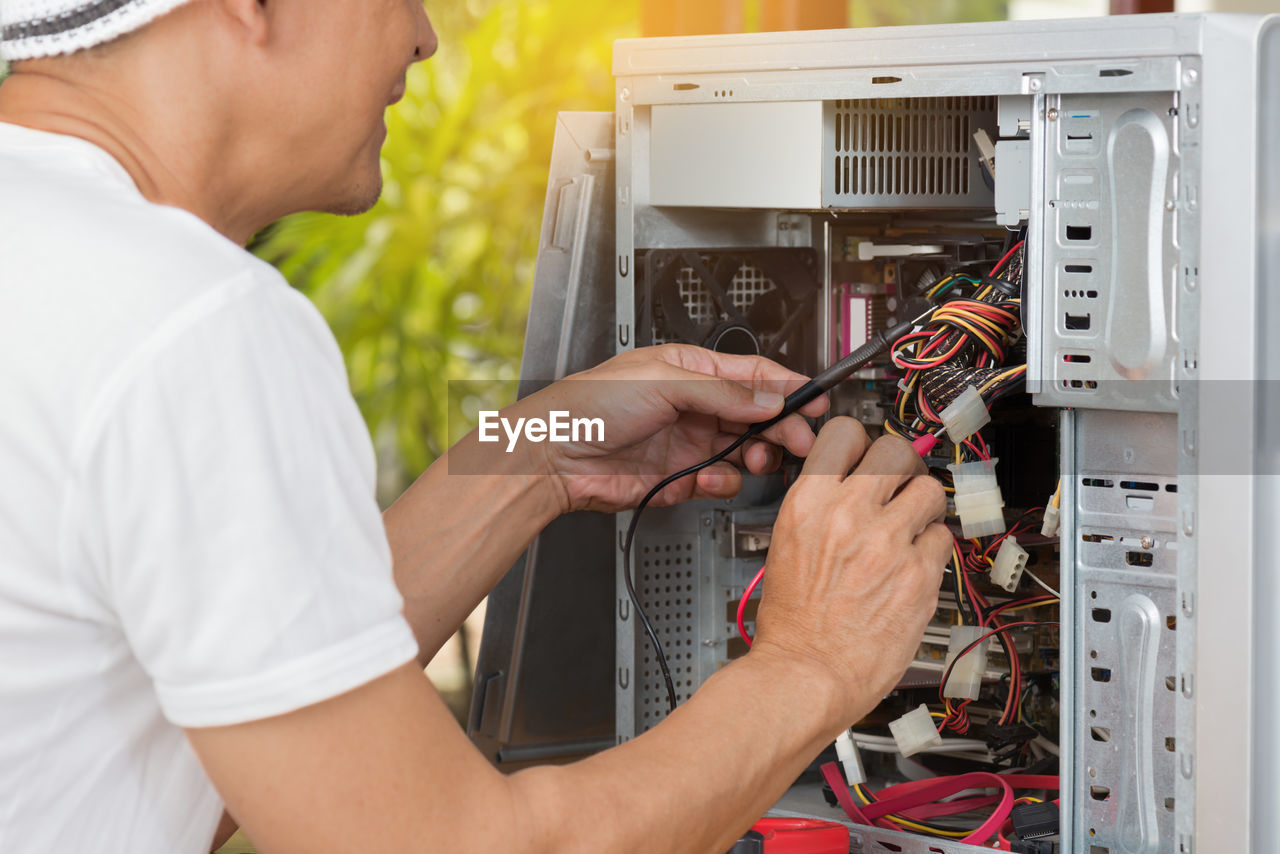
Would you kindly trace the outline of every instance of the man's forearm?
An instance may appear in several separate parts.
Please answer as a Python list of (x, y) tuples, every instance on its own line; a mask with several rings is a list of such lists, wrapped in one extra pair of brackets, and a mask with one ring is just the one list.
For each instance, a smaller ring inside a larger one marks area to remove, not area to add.
[(563, 497), (556, 482), (536, 455), (521, 452), (506, 454), (494, 445), (481, 445), (473, 431), (436, 462), (383, 514), (393, 559), (396, 582), (405, 601), (405, 613), (419, 641), (419, 659), (425, 664), (490, 590), (543, 527), (563, 511)]
[(831, 673), (806, 662), (791, 664), (753, 653), (712, 676), (695, 695), (658, 727), (621, 746), (570, 766), (536, 768), (514, 774), (510, 782), (521, 831), (534, 839), (529, 851), (723, 851), (776, 800), (810, 761), (839, 732), (839, 706)]

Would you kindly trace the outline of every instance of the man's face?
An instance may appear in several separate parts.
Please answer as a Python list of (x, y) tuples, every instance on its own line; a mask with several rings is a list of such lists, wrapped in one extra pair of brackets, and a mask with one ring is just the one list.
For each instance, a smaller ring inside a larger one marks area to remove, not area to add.
[(293, 0), (278, 31), (286, 66), (276, 77), (289, 82), (268, 95), (269, 113), (265, 118), (278, 127), (280, 167), (288, 172), (292, 193), (308, 208), (348, 215), (365, 211), (377, 201), (381, 191), (380, 151), (386, 135), (385, 109), (404, 95), (405, 73), (413, 62), (428, 58), (436, 49), (436, 37), (420, 0)]

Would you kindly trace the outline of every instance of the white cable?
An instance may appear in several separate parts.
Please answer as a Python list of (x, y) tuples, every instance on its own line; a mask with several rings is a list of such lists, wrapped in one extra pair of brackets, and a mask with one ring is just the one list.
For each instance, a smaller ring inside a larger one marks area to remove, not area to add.
[(1055, 597), (1060, 599), (1061, 597), (1058, 591), (1055, 590), (1033, 573), (1031, 571), (1024, 569), (1023, 574), (1031, 578), (1036, 584)]
[[(976, 751), (987, 752), (987, 744), (983, 741), (972, 739), (944, 739), (942, 745), (934, 745), (924, 748), (919, 752), (940, 753), (952, 753)], [(861, 749), (872, 752), (885, 753), (896, 753), (900, 751), (894, 738), (858, 733), (854, 733), (852, 737), (853, 742)]]
[(851, 788), (866, 782), (866, 776), (857, 747), (852, 738), (852, 733), (850, 729), (845, 729), (837, 737), (835, 741), (835, 748), (839, 762), (844, 772), (847, 783)]

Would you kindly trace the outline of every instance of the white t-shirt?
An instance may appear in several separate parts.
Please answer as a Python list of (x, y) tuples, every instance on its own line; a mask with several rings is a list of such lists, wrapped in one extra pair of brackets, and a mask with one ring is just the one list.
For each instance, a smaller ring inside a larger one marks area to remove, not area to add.
[(354, 688), (412, 659), (417, 649), (391, 575), (389, 549), (374, 495), (374, 459), (368, 435), (351, 396), (340, 352), (317, 310), (271, 269), (185, 211), (146, 202), (117, 161), (86, 141), (0, 123), (0, 850), (66, 854), (206, 852), (222, 805), (179, 728), (237, 723), (285, 713)]

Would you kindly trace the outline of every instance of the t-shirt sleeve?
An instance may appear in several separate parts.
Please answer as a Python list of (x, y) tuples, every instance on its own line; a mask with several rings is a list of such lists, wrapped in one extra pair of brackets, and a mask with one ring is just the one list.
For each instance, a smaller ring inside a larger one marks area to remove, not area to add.
[(103, 390), (72, 457), (71, 519), (99, 596), (154, 684), (163, 713), (178, 726), (219, 726), (281, 714), (345, 692), (413, 659), (417, 648), (392, 577), (389, 548), (374, 494), (374, 458), (369, 436), (351, 396), (337, 343), (312, 305), (279, 279), (257, 270), (188, 304), (148, 338)]

